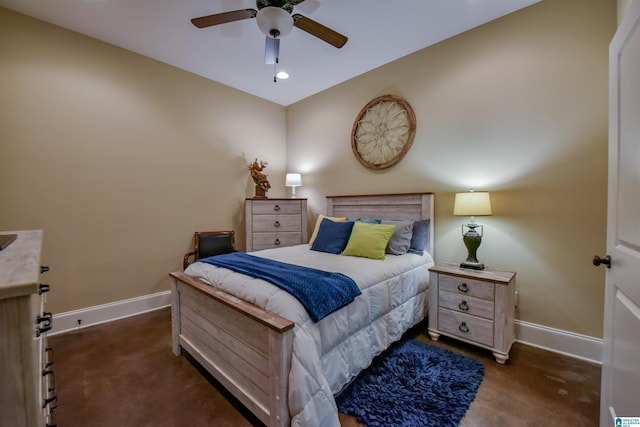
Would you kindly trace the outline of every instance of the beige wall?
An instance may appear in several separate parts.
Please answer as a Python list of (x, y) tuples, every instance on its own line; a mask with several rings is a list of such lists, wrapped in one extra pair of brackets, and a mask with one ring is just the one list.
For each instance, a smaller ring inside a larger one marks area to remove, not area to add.
[[(517, 289), (521, 298), (516, 317), (524, 321), (597, 337), (602, 335), (604, 269), (591, 266), (592, 255), (605, 253), (608, 104), (608, 46), (616, 27), (616, 2), (601, 0), (545, 0), (518, 12), (418, 52), (287, 107), (287, 170), (304, 172), (300, 194), (308, 197), (313, 214), (325, 211), (324, 195), (424, 191), (436, 193), (436, 261), (457, 263), (467, 257), (459, 226), (468, 218), (452, 217), (453, 193), (471, 188), (491, 191), (494, 216), (480, 218), (485, 235), (477, 257), (487, 265), (517, 272)], [(356, 115), (367, 101), (382, 94), (398, 94), (409, 101), (417, 115), (417, 131), (413, 146), (402, 162), (384, 171), (367, 170), (358, 163), (350, 149), (350, 132)]]
[(45, 230), (43, 262), (52, 267), (44, 278), (54, 287), (49, 300), (51, 311), (58, 313), (167, 290), (169, 270), (181, 268), (181, 257), (191, 245), (193, 230), (237, 229), (239, 246), (244, 249), (243, 215), (244, 197), (253, 195), (253, 185), (245, 165), (255, 157), (269, 161), (268, 172), (273, 188), (269, 195), (284, 195), (285, 133), (285, 111), (282, 107), (141, 56), (0, 8), (0, 230), (41, 228)]
[[(300, 194), (309, 197), (310, 217), (325, 210), (324, 195), (420, 191), (436, 192), (436, 260), (458, 262), (467, 256), (459, 231), (464, 218), (452, 217), (453, 193), (473, 187), (491, 191), (495, 216), (481, 218), (486, 234), (477, 256), (488, 265), (516, 271), (520, 303), (517, 314), (521, 320), (593, 336), (601, 336), (604, 271), (591, 266), (591, 256), (605, 252), (607, 105), (607, 48), (616, 27), (616, 2), (605, 0), (548, 0), (404, 58), (293, 105), (284, 108), (149, 59), (0, 8), (0, 230), (45, 228), (44, 262), (53, 267), (46, 279), (55, 287), (50, 299), (51, 310), (57, 313), (167, 290), (167, 271), (177, 268), (195, 230), (234, 228), (243, 249), (243, 201), (254, 192), (245, 165), (255, 157), (269, 161), (270, 196), (284, 195), (284, 170), (304, 172)], [(385, 171), (366, 170), (352, 156), (349, 135), (357, 112), (373, 97), (388, 93), (404, 96), (413, 106), (419, 122), (413, 149), (399, 164)]]

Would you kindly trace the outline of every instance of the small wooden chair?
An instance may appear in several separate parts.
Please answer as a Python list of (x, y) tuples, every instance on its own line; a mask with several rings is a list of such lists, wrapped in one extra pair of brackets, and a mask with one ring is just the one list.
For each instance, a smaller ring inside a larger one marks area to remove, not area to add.
[(183, 269), (186, 269), (190, 263), (189, 258), (193, 256), (194, 257), (193, 262), (194, 262), (200, 259), (216, 255), (235, 252), (235, 231), (206, 231), (204, 232), (194, 232), (194, 250), (185, 254), (183, 262)]

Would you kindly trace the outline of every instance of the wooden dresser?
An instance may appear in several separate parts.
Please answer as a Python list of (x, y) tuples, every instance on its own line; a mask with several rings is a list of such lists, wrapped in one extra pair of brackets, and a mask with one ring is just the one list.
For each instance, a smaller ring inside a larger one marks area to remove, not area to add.
[(514, 339), (515, 287), (515, 277), (516, 273), (491, 269), (477, 270), (462, 268), (455, 264), (438, 264), (430, 269), (430, 277), (428, 333), (433, 340), (437, 340), (441, 334), (458, 339), (471, 344), (491, 350), (497, 362), (504, 364), (509, 356), (509, 351)]
[(246, 251), (248, 252), (271, 248), (296, 245), (308, 242), (307, 233), (307, 199), (303, 198), (248, 198), (246, 202)]
[(43, 232), (39, 229), (30, 231), (0, 232), (0, 234), (18, 234), (17, 239), (0, 252), (0, 379), (0, 426), (22, 427), (45, 426), (52, 426), (51, 413), (56, 404), (56, 394), (52, 368), (52, 350), (46, 346), (46, 333), (52, 327), (52, 314), (44, 311), (45, 298), (50, 286), (40, 283), (40, 275), (49, 268), (41, 266), (40, 261)]

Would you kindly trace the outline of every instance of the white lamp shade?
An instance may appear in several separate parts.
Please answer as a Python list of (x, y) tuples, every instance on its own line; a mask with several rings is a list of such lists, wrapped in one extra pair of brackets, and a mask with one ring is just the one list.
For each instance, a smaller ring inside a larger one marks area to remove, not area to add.
[(465, 216), (487, 216), (492, 214), (489, 192), (467, 192), (463, 193), (456, 193), (454, 205), (454, 215)]
[(294, 187), (303, 185), (302, 184), (301, 179), (301, 175), (298, 173), (287, 173), (286, 176), (285, 186), (290, 186)]
[(280, 33), (276, 37), (283, 37), (289, 34), (293, 27), (293, 17), (286, 11), (278, 7), (271, 6), (261, 8), (256, 17), (258, 26), (262, 33), (269, 37), (273, 37), (270, 30), (276, 30)]

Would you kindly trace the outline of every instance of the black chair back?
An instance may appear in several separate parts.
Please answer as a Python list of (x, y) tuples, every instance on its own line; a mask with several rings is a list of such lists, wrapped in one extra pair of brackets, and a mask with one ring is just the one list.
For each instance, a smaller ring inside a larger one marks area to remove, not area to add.
[(183, 262), (183, 269), (186, 269), (190, 263), (190, 259), (192, 256), (194, 261), (212, 256), (228, 253), (235, 252), (235, 231), (207, 231), (205, 232), (194, 232), (194, 250), (184, 255)]
[(230, 253), (234, 251), (233, 238), (233, 234), (204, 234), (199, 237), (198, 251), (197, 258), (200, 259), (222, 254)]

